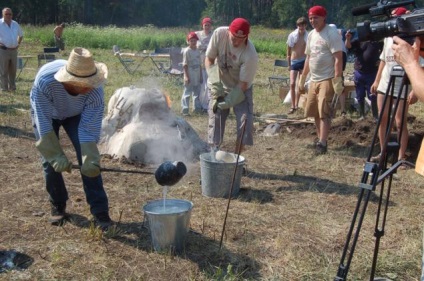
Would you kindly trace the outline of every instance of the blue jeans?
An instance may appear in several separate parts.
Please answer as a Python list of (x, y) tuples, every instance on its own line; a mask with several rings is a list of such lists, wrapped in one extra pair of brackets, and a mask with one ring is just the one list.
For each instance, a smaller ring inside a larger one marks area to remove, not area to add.
[(371, 94), (370, 88), (374, 81), (376, 77), (376, 73), (362, 73), (356, 70), (354, 72), (354, 81), (356, 89), (356, 97), (358, 101), (359, 102), (363, 102), (366, 94), (370, 101), (374, 101), (376, 100), (376, 96)]
[[(86, 201), (90, 206), (90, 210), (93, 215), (95, 215), (101, 212), (108, 212), (108, 199), (104, 189), (101, 175), (94, 177), (88, 177), (81, 174), (83, 184), (83, 188), (86, 196)], [(69, 199), (67, 190), (63, 178), (62, 173), (55, 172), (51, 165), (42, 157), (42, 164), (44, 171), (44, 175), (46, 182), (46, 189), (49, 194), (51, 203), (55, 204), (63, 204)], [(69, 137), (75, 149), (75, 150), (79, 165), (82, 165), (82, 160), (81, 151), (78, 134), (78, 128), (80, 120), (80, 115), (71, 117), (61, 120), (52, 119), (52, 124), (55, 134), (59, 137), (59, 128), (62, 126)], [(39, 133), (34, 124), (33, 123), (36, 140), (40, 139)]]

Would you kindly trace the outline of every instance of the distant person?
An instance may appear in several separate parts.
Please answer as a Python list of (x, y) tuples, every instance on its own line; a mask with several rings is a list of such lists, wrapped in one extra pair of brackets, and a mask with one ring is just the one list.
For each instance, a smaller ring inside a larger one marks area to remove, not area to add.
[(306, 30), (307, 25), (307, 21), (305, 17), (301, 17), (296, 20), (297, 29), (290, 33), (287, 40), (287, 58), (289, 66), (290, 72), (290, 83), (291, 105), (290, 111), (287, 113), (292, 114), (298, 109), (298, 107), (300, 97), (300, 93), (296, 93), (296, 81), (299, 75), (301, 75), (303, 70), (306, 57), (305, 52), (308, 33)]
[(210, 40), (212, 36), (212, 21), (210, 17), (205, 17), (202, 21), (202, 31), (196, 31), (196, 34), (199, 39), (197, 42), (197, 47), (200, 52), (201, 56), (202, 75), (203, 81), (201, 86), (199, 99), (204, 112), (207, 112), (209, 102), (207, 82), (207, 74), (204, 63), (206, 55), (206, 50), (208, 46)]
[(342, 69), (343, 58), (342, 57), (342, 41), (337, 30), (331, 27), (326, 24), (326, 18), (327, 12), (325, 8), (321, 6), (313, 6), (308, 10), (309, 21), (314, 29), (309, 33), (305, 52), (307, 56), (305, 64), (304, 70), (299, 80), (299, 90), (303, 91), (306, 77), (310, 71), (311, 75), (305, 111), (305, 117), (314, 117), (315, 121), (317, 136), (317, 140), (315, 144), (315, 151), (317, 155), (327, 153), (327, 140), (331, 124), (331, 120), (334, 109), (332, 106), (334, 95), (339, 95), (343, 92)]
[(65, 23), (60, 23), (62, 24), (58, 25), (54, 28), (54, 32), (55, 46), (61, 50), (65, 50), (65, 44), (62, 36), (65, 27)]
[(100, 136), (102, 120), (104, 109), (104, 94), (103, 85), (107, 77), (107, 68), (105, 64), (95, 62), (89, 50), (81, 48), (74, 48), (71, 53), (68, 60), (56, 60), (42, 66), (36, 76), (30, 93), (31, 115), (36, 141), (35, 145), (42, 157), (42, 164), (46, 183), (46, 187), (51, 205), (51, 214), (50, 223), (54, 225), (62, 225), (67, 217), (66, 208), (69, 197), (62, 174), (64, 172), (71, 172), (72, 164), (62, 149), (59, 139), (59, 133), (61, 126), (69, 137), (75, 150), (80, 170), (84, 190), (87, 202), (90, 206), (90, 211), (99, 227), (103, 230), (107, 230), (112, 224), (109, 214), (108, 198), (104, 189), (102, 177), (100, 171), (100, 156), (97, 146)]
[(16, 74), (17, 70), (18, 50), (23, 38), (23, 33), (21, 28), (16, 21), (12, 20), (13, 14), (10, 8), (7, 7), (2, 10), (2, 19), (0, 19), (0, 85), (2, 91), (16, 91)]
[(356, 98), (358, 102), (360, 119), (365, 119), (365, 97), (367, 96), (371, 103), (371, 109), (373, 117), (376, 121), (378, 117), (377, 97), (371, 93), (371, 86), (375, 80), (380, 60), (379, 57), (383, 47), (383, 43), (374, 41), (360, 42), (356, 39), (352, 39), (352, 34), (349, 29), (346, 33), (345, 47), (355, 54), (354, 69), (354, 80), (356, 91)]
[[(391, 94), (387, 92), (391, 75), (391, 71), (393, 67), (398, 65), (394, 58), (393, 48), (392, 50), (393, 41), (393, 37), (386, 37), (384, 40), (384, 45), (383, 50), (380, 56), (380, 61), (378, 71), (374, 82), (371, 87), (371, 91), (373, 94), (377, 94), (377, 102), (379, 113), (381, 119), (378, 133), (381, 152), (383, 149), (385, 138), (389, 123), (389, 104), (391, 98), (396, 99), (400, 98), (399, 105), (395, 113), (395, 122), (398, 133), (401, 137), (399, 141), (400, 146), (398, 156), (398, 160), (406, 160), (406, 153), (409, 137), (407, 125), (407, 116), (409, 105), (414, 104), (417, 100), (413, 89), (409, 94), (404, 89), (400, 96), (398, 96), (402, 81), (401, 77), (396, 78), (394, 82), (394, 89), (393, 96), (388, 99), (383, 112), (383, 108), (385, 95)], [(393, 17), (397, 17), (407, 13), (407, 9), (403, 7), (398, 7), (400, 8), (393, 9), (391, 15)], [(382, 156), (380, 151), (378, 155), (371, 157), (371, 161), (375, 162), (379, 162)], [(407, 168), (407, 166), (401, 166), (401, 170)], [(404, 121), (402, 124), (402, 119), (404, 116)], [(399, 132), (401, 127), (403, 132)], [(395, 102), (393, 99), (393, 105)], [(404, 104), (406, 100), (406, 105)]]
[(194, 113), (202, 114), (202, 109), (201, 104), (199, 98), (200, 92), (200, 88), (203, 81), (202, 75), (201, 62), (201, 55), (197, 47), (198, 38), (195, 32), (190, 32), (187, 36), (187, 41), (189, 46), (183, 50), (183, 61), (184, 83), (184, 91), (181, 100), (182, 113), (185, 117), (189, 115), (189, 108), (190, 98), (192, 96)]
[[(222, 142), (225, 130), (225, 124), (232, 106), (236, 117), (237, 129), (237, 143), (241, 143), (241, 147), (237, 148), (236, 152), (243, 150), (245, 145), (253, 145), (253, 92), (252, 87), (258, 64), (258, 56), (255, 48), (253, 44), (248, 38), (250, 31), (250, 24), (245, 18), (237, 18), (232, 21), (229, 27), (219, 27), (214, 31), (206, 52), (205, 66), (208, 73), (208, 83), (210, 100), (208, 112), (209, 116), (208, 142), (212, 147), (216, 147)], [(242, 137), (240, 129), (243, 114), (247, 116), (245, 129), (245, 133)]]

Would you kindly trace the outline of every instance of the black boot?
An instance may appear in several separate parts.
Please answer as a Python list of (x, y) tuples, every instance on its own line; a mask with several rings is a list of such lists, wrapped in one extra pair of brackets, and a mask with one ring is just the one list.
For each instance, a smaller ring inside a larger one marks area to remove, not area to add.
[(374, 99), (372, 100), (371, 101), (372, 113), (375, 120), (377, 120), (379, 116), (378, 108), (377, 103), (378, 102)]
[(365, 118), (365, 105), (364, 101), (360, 101), (359, 104), (359, 115), (360, 115), (359, 119), (362, 120)]
[(53, 225), (60, 226), (64, 224), (67, 218), (66, 209), (66, 203), (62, 203), (56, 204), (51, 202), (51, 216), (49, 220), (49, 222)]

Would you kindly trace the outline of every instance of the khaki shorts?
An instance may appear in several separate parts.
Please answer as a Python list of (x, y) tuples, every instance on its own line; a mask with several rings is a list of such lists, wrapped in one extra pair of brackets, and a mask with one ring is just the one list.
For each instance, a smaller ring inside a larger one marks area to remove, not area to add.
[(325, 80), (317, 82), (310, 82), (309, 87), (306, 104), (305, 111), (305, 117), (311, 117), (323, 119), (327, 119), (331, 118), (332, 109), (331, 106), (334, 94), (334, 90), (333, 88), (331, 79), (327, 79), (329, 80)]

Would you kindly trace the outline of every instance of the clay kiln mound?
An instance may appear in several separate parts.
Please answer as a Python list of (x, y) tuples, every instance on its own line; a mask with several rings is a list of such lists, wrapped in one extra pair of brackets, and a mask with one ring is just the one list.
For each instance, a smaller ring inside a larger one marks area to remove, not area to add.
[(100, 143), (100, 150), (102, 154), (109, 155), (114, 158), (124, 160), (132, 163), (153, 164), (158, 164), (168, 160), (174, 161), (178, 160), (184, 162), (191, 161), (207, 150), (207, 144), (201, 140), (192, 127), (183, 119), (178, 117), (170, 110), (167, 97), (159, 89), (150, 89), (130, 87), (124, 87), (116, 91), (111, 98), (108, 105), (108, 115), (103, 119), (102, 128), (102, 135)]

